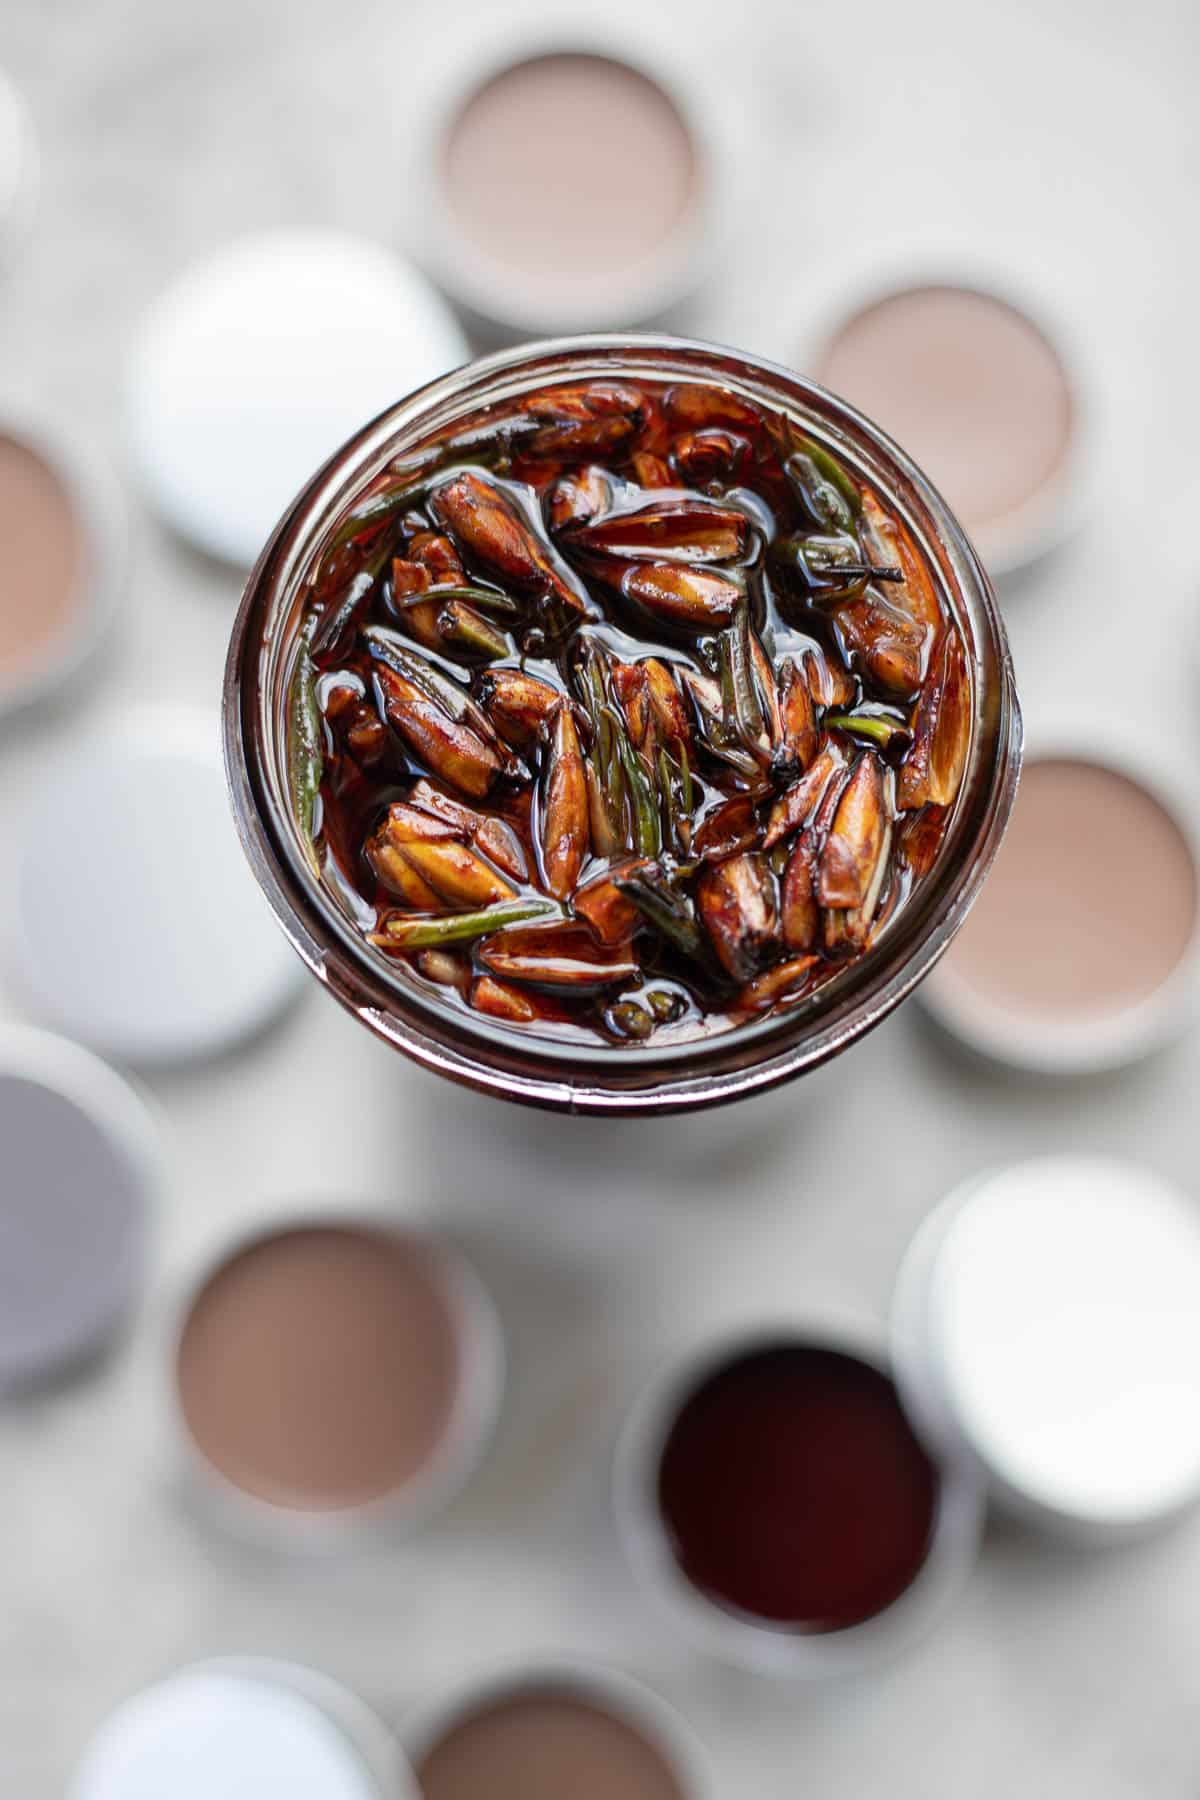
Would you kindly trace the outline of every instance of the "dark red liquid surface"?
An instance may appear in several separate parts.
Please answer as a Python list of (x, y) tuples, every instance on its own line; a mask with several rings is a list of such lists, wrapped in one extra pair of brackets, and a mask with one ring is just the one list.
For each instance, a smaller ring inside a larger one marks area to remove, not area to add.
[(782, 1345), (749, 1353), (710, 1376), (687, 1398), (668, 1435), (660, 1465), (657, 1497), (680, 1569), (698, 1590), (725, 1608), (793, 1631), (824, 1632), (852, 1626), (880, 1613), (909, 1587), (925, 1561), (935, 1523), (939, 1494), (937, 1472), (911, 1430), (891, 1381), (873, 1366), (841, 1352), (804, 1345)]

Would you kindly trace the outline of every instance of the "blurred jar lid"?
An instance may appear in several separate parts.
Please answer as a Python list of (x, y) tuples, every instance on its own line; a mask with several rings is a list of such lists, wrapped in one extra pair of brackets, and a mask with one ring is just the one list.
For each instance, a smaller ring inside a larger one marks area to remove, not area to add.
[(151, 306), (136, 328), (128, 368), (127, 405), (131, 452), (145, 494), (167, 524), (202, 550), (241, 568), (252, 566), (288, 506), (318, 469), (352, 434), (386, 408), (467, 359), (469, 348), (451, 312), (419, 272), (384, 247), (332, 230), (276, 230), (238, 239), (188, 268)]
[(243, 859), (232, 821), (213, 728), (201, 713), (152, 707), (83, 741), (33, 789), (18, 843), (10, 957), (22, 994), (43, 1019), (95, 1048), (137, 1064), (171, 1063), (213, 1055), (265, 1025), (304, 980), (302, 966), (275, 925)]
[(934, 1212), (913, 1241), (899, 1275), (893, 1313), (893, 1357), (905, 1400), (926, 1435), (948, 1457), (965, 1458), (982, 1472), (997, 1503), (1036, 1524), (1090, 1543), (1136, 1534), (1168, 1521), (1200, 1497), (1200, 1220), (1192, 1201), (1145, 1167), (1095, 1156), (1061, 1155), (1019, 1162), (981, 1175), (957, 1190)]

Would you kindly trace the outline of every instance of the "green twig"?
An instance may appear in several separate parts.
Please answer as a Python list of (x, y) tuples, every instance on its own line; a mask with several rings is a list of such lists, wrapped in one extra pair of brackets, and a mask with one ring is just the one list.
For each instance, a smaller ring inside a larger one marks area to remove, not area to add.
[(323, 729), (316, 694), (316, 673), (312, 653), (312, 644), (317, 622), (316, 615), (309, 615), (300, 635), (289, 697), (288, 717), (289, 721), (288, 759), (293, 813), (308, 863), (315, 877), (320, 879), (321, 865), (314, 842), (314, 818), (324, 767)]
[(500, 902), (475, 912), (450, 915), (438, 918), (389, 919), (383, 932), (375, 934), (372, 940), (384, 948), (411, 950), (431, 948), (478, 938), (508, 926), (553, 915), (562, 918), (561, 908), (552, 900), (531, 898)]

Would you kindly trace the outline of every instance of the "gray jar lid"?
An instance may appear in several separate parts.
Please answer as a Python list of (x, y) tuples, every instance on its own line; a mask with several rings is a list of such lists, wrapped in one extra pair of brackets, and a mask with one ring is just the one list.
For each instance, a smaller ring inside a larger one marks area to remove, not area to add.
[(75, 1044), (24, 1028), (6, 1028), (0, 1035), (0, 1142), (5, 1148), (0, 1210), (0, 1390), (25, 1387), (100, 1349), (132, 1308), (143, 1280), (149, 1211), (161, 1181), (158, 1123), (144, 1101), (114, 1070)]

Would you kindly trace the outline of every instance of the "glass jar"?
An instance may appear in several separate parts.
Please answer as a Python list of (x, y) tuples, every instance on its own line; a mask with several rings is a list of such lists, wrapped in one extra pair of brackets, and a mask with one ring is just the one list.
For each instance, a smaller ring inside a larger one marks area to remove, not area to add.
[[(967, 538), (940, 496), (898, 446), (851, 407), (791, 371), (718, 347), (663, 335), (590, 335), (518, 347), (468, 365), (402, 401), (368, 425), (319, 471), (285, 516), (249, 578), (234, 626), (224, 681), (224, 749), (237, 826), (253, 869), (292, 945), (326, 988), (377, 1035), (429, 1069), (496, 1096), (570, 1112), (629, 1114), (685, 1110), (729, 1101), (802, 1075), (847, 1048), (891, 1012), (935, 965), (962, 923), (997, 852), (1014, 799), (1021, 757), (1022, 725), (1007, 641), (992, 587)], [(289, 804), (286, 699), (302, 616), (306, 582), (337, 523), (363, 487), (422, 440), (478, 409), (553, 384), (597, 379), (683, 381), (715, 386), (790, 415), (881, 494), (922, 550), (962, 631), (973, 670), (974, 712), (968, 766), (933, 867), (873, 947), (792, 1009), (708, 1038), (663, 1045), (579, 1045), (542, 1039), (490, 1017), (453, 1010), (405, 967), (372, 947), (309, 870)]]

